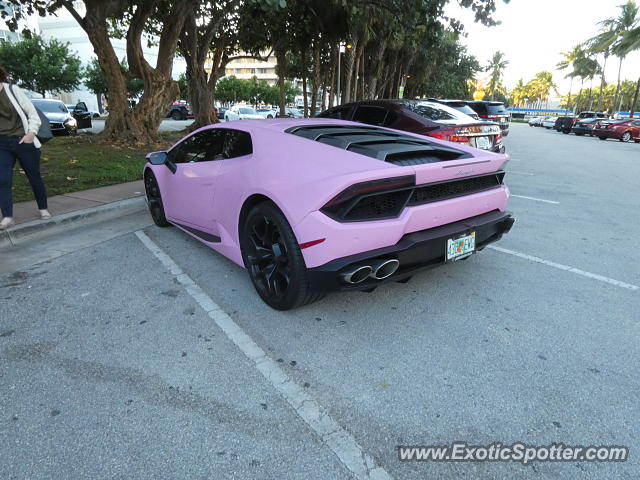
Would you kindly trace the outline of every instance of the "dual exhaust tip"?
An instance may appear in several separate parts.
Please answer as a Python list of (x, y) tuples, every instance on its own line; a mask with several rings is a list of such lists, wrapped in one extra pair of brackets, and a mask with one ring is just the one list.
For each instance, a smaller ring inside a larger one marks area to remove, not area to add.
[(363, 282), (368, 278), (372, 278), (378, 280), (386, 279), (395, 273), (399, 267), (399, 261), (396, 259), (381, 259), (365, 264), (352, 265), (347, 271), (342, 274), (343, 281), (350, 284), (355, 284)]

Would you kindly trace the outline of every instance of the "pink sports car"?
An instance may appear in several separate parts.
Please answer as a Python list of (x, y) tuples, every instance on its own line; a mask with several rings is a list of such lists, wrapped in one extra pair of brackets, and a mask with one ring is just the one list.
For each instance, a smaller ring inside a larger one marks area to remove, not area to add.
[(505, 165), (510, 157), (415, 134), (339, 120), (323, 119), (277, 119), (253, 121), (249, 120), (208, 126), (191, 133), (167, 151), (150, 153), (143, 173), (150, 212), (157, 226), (175, 226), (247, 269), (258, 294), (272, 308), (284, 310), (310, 303), (335, 290), (370, 290), (387, 281), (407, 281), (416, 270), (465, 258), (498, 239), (510, 229), (515, 220), (506, 210), (510, 190), (503, 183)]

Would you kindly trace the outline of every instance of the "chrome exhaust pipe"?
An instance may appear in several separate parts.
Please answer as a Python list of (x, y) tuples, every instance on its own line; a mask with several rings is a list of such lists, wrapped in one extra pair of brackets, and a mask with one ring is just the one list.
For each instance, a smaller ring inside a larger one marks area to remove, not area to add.
[(360, 283), (367, 279), (372, 273), (372, 267), (368, 265), (354, 265), (341, 275), (344, 282), (351, 284), (355, 284)]
[(395, 273), (399, 267), (399, 261), (396, 259), (382, 259), (372, 262), (371, 266), (372, 270), (370, 276), (377, 280), (381, 280), (385, 279), (389, 277)]

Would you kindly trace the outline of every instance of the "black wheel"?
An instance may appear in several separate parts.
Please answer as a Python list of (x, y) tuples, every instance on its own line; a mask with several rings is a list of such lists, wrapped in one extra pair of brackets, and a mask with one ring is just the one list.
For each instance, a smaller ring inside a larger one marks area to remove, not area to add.
[(620, 141), (625, 143), (630, 141), (632, 137), (631, 132), (627, 132), (629, 131), (626, 132), (625, 131), (620, 139)]
[(582, 136), (585, 134), (576, 132), (575, 135), (578, 136)]
[(145, 188), (149, 209), (150, 213), (155, 224), (160, 227), (168, 227), (172, 225), (167, 221), (164, 210), (161, 194), (155, 175), (151, 171), (147, 171), (144, 178)]
[(240, 236), (240, 243), (243, 260), (255, 289), (265, 303), (277, 310), (289, 310), (319, 300), (324, 294), (310, 291), (306, 266), (296, 238), (287, 220), (280, 210), (272, 202), (263, 202), (254, 207), (243, 220)]
[(180, 120), (182, 119), (182, 115), (180, 111), (176, 110), (173, 110), (170, 115), (173, 121), (174, 120)]
[(606, 137), (603, 137), (602, 136), (598, 137), (599, 139), (604, 141), (605, 139), (606, 141)]
[(272, 119), (274, 118), (272, 114), (268, 114), (267, 117), (268, 119)]
[(633, 141), (638, 144), (639, 142), (640, 144), (640, 139), (636, 140)]

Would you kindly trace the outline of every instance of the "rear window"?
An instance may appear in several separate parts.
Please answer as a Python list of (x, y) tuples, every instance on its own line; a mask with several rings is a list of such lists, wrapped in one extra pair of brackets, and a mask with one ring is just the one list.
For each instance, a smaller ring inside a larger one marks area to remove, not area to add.
[(487, 107), (488, 113), (491, 115), (502, 114), (506, 114), (506, 110), (503, 104), (496, 105), (488, 104)]
[(444, 105), (439, 105), (434, 103), (420, 102), (406, 102), (402, 105), (415, 113), (423, 117), (433, 121), (456, 120), (460, 117), (456, 114), (456, 110), (453, 109)]
[(477, 114), (473, 109), (466, 104), (463, 103), (453, 104), (448, 103), (447, 105), (461, 112), (471, 116), (476, 116)]
[(384, 107), (370, 106), (358, 106), (353, 117), (353, 121), (360, 122), (368, 124), (377, 126), (381, 126), (385, 124), (385, 119), (387, 115), (387, 111)]

